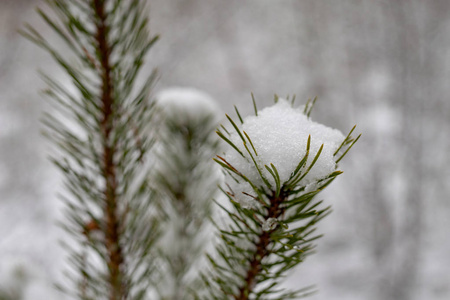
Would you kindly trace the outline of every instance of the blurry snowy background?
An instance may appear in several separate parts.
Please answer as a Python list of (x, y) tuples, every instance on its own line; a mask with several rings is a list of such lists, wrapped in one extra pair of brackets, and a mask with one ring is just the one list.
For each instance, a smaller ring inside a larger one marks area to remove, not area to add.
[[(150, 53), (148, 70), (157, 66), (161, 76), (156, 90), (172, 86), (187, 86), (204, 90), (217, 100), (223, 112), (231, 113), (235, 103), (245, 115), (252, 111), (250, 91), (254, 92), (260, 108), (271, 104), (274, 92), (281, 96), (296, 94), (300, 102), (318, 95), (319, 100), (312, 114), (313, 119), (346, 132), (356, 123), (363, 137), (340, 166), (345, 172), (322, 197), (334, 207), (334, 213), (325, 220), (319, 230), (326, 235), (319, 242), (318, 253), (307, 260), (285, 283), (296, 287), (317, 284), (320, 292), (310, 300), (351, 300), (355, 299), (409, 300), (450, 299), (450, 157), (450, 0), (423, 1), (357, 0), (326, 1), (322, 0), (150, 0), (151, 31), (162, 37)], [(45, 158), (49, 145), (39, 134), (39, 118), (46, 104), (37, 91), (44, 87), (36, 71), (39, 67), (57, 77), (59, 70), (46, 54), (18, 35), (17, 30), (27, 21), (45, 36), (53, 36), (37, 17), (33, 7), (42, 4), (40, 0), (0, 0), (0, 291), (15, 294), (12, 299), (64, 299), (52, 290), (51, 283), (60, 276), (64, 254), (56, 242), (60, 233), (55, 224), (60, 208), (56, 195), (60, 180), (59, 175)]]

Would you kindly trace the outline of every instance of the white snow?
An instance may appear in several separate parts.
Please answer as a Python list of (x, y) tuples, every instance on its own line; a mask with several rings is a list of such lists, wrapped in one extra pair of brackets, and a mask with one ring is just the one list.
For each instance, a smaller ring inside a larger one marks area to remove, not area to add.
[[(310, 152), (306, 166), (309, 166), (321, 145), (324, 145), (321, 155), (307, 176), (300, 182), (300, 186), (305, 186), (327, 176), (336, 169), (335, 159), (333, 155), (344, 139), (344, 135), (338, 130), (330, 128), (318, 123), (314, 122), (303, 113), (304, 106), (295, 108), (286, 100), (280, 98), (277, 103), (258, 112), (258, 116), (247, 116), (240, 127), (241, 133), (245, 131), (250, 138), (258, 155), (256, 156), (249, 142), (247, 142), (247, 146), (258, 163), (262, 172), (274, 187), (275, 181), (269, 172), (265, 170), (264, 165), (270, 166), (271, 162), (276, 167), (282, 183), (287, 181), (298, 164), (305, 155), (308, 137), (311, 136)], [(239, 171), (244, 174), (253, 182), (260, 186), (264, 185), (239, 135), (232, 127), (228, 125), (228, 130), (231, 134), (230, 139), (241, 151), (245, 155), (245, 159), (235, 150), (229, 147), (223, 157)], [(238, 185), (234, 180), (229, 178), (227, 182), (231, 187), (238, 201), (248, 207), (251, 197), (243, 195), (242, 190), (248, 193), (251, 189), (247, 183), (241, 181)], [(235, 121), (238, 126), (240, 121)]]
[(263, 222), (262, 227), (263, 231), (268, 231), (274, 229), (278, 223), (278, 220), (275, 218), (268, 218)]
[(185, 124), (194, 121), (200, 121), (206, 117), (213, 117), (218, 119), (218, 113), (220, 110), (214, 99), (204, 92), (193, 88), (179, 87), (172, 87), (159, 92), (156, 96), (156, 101), (159, 107), (163, 109), (167, 117), (178, 122), (181, 124)]

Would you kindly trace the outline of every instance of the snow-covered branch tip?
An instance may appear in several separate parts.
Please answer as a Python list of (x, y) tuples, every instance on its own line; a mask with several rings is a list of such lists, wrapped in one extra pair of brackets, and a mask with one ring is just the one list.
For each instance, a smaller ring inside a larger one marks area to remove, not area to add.
[(315, 99), (300, 107), (293, 108), (294, 98), (289, 101), (276, 96), (274, 105), (258, 111), (252, 94), (255, 115), (243, 119), (236, 108), (240, 126), (228, 114), (229, 127), (223, 126), (217, 130), (218, 136), (226, 142), (228, 149), (214, 160), (222, 166), (226, 176), (226, 188), (222, 188), (232, 205), (232, 209), (220, 204), (230, 219), (230, 224), (219, 229), (222, 242), (216, 247), (217, 257), (209, 257), (213, 269), (205, 278), (205, 282), (210, 288), (210, 294), (204, 298), (213, 297), (217, 299), (257, 299), (264, 295), (264, 299), (290, 299), (307, 294), (311, 290), (280, 291), (277, 286), (288, 270), (303, 261), (314, 249), (313, 241), (320, 236), (314, 235), (315, 224), (330, 213), (330, 208), (321, 206), (321, 201), (315, 201), (315, 196), (333, 181), (342, 172), (337, 169), (339, 162), (360, 137), (351, 138), (354, 127), (346, 137), (340, 131), (312, 121), (310, 115)]
[(219, 109), (212, 98), (205, 93), (196, 89), (176, 87), (164, 90), (158, 93), (156, 97), (156, 107), (159, 111), (159, 119), (157, 125), (160, 136), (155, 145), (155, 153), (156, 161), (153, 166), (154, 178), (153, 183), (159, 210), (158, 215), (165, 216), (160, 218), (160, 226), (164, 229), (157, 245), (160, 269), (155, 285), (159, 299), (170, 300), (185, 300), (192, 299), (190, 290), (198, 291), (201, 286), (201, 280), (195, 275), (205, 264), (203, 253), (208, 245), (211, 237), (211, 227), (209, 221), (213, 214), (211, 199), (217, 195), (218, 191), (217, 185), (221, 177), (219, 166), (210, 160), (217, 151), (219, 142), (214, 133), (214, 129), (217, 125), (219, 117)]

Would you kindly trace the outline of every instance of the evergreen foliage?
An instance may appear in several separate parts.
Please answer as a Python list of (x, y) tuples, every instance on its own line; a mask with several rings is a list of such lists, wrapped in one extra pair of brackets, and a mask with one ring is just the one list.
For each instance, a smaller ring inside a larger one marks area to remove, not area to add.
[[(248, 183), (252, 189), (252, 194), (244, 192), (245, 196), (252, 198), (257, 205), (247, 206), (237, 200), (235, 193), (230, 186), (222, 190), (231, 203), (231, 208), (219, 204), (229, 217), (230, 222), (224, 226), (217, 223), (221, 241), (216, 247), (217, 255), (208, 257), (212, 268), (202, 276), (209, 291), (206, 295), (199, 295), (199, 299), (233, 299), (237, 300), (258, 299), (295, 299), (310, 294), (312, 290), (308, 288), (292, 291), (284, 291), (278, 287), (288, 271), (300, 263), (314, 251), (314, 242), (321, 236), (315, 234), (316, 224), (330, 213), (330, 206), (322, 206), (322, 201), (316, 200), (316, 195), (325, 188), (342, 172), (337, 170), (311, 184), (306, 185), (303, 180), (315, 165), (323, 149), (323, 144), (316, 153), (310, 152), (311, 136), (309, 136), (304, 157), (293, 163), (296, 167), (287, 181), (281, 181), (277, 168), (274, 164), (262, 165), (258, 157), (258, 150), (247, 133), (241, 130), (234, 120), (227, 116), (232, 128), (240, 136), (240, 143), (232, 143), (230, 133), (224, 128), (216, 132), (230, 147), (230, 151), (236, 151), (250, 163), (259, 175), (259, 182), (251, 181), (251, 175), (243, 173), (220, 155), (215, 160), (223, 169), (232, 181)], [(353, 128), (334, 154), (336, 165), (360, 137), (352, 139)], [(306, 103), (303, 114), (309, 117), (314, 101)], [(255, 114), (258, 117), (258, 111), (254, 100)], [(240, 122), (244, 123), (239, 113), (236, 109)], [(273, 177), (269, 180), (266, 174)], [(277, 96), (275, 102), (279, 101)]]
[[(204, 233), (211, 215), (211, 201), (216, 191), (216, 171), (207, 164), (219, 143), (209, 135), (215, 125), (215, 116), (207, 114), (192, 119), (166, 114), (147, 100), (156, 76), (154, 72), (137, 85), (144, 57), (158, 38), (148, 35), (144, 0), (46, 0), (52, 12), (37, 11), (67, 47), (71, 54), (57, 50), (29, 25), (23, 34), (48, 52), (63, 69), (69, 82), (55, 80), (52, 76), (42, 75), (48, 87), (45, 91), (55, 110), (45, 114), (46, 135), (56, 146), (56, 153), (51, 159), (64, 175), (65, 194), (60, 195), (65, 204), (66, 219), (61, 225), (73, 238), (66, 243), (70, 266), (66, 275), (73, 283), (59, 287), (77, 299), (139, 300), (154, 297), (158, 299), (295, 299), (312, 293), (310, 288), (288, 291), (280, 289), (279, 284), (289, 271), (314, 251), (314, 243), (320, 236), (315, 234), (316, 224), (331, 212), (329, 208), (316, 199), (316, 195), (330, 184), (341, 173), (336, 166), (359, 138), (351, 138), (354, 127), (333, 154), (333, 171), (311, 182), (305, 181), (323, 153), (323, 145), (314, 152), (308, 137), (304, 156), (293, 162), (294, 169), (286, 181), (274, 163), (262, 163), (259, 153), (260, 149), (232, 118), (228, 117), (232, 131), (223, 126), (216, 131), (219, 137), (252, 166), (251, 175), (244, 172), (221, 156), (214, 158), (229, 179), (248, 184), (252, 192), (242, 194), (253, 201), (255, 205), (245, 205), (237, 200), (237, 196), (230, 186), (221, 187), (231, 205), (217, 203), (228, 218), (226, 226), (216, 222), (220, 240), (216, 248), (216, 256), (207, 256), (211, 267), (197, 278), (198, 266), (206, 242)], [(152, 126), (160, 127), (155, 156), (149, 157), (155, 135)], [(303, 114), (309, 119), (315, 99), (304, 106)], [(252, 94), (255, 117), (261, 115)], [(236, 107), (237, 117), (242, 125), (245, 121)], [(153, 119), (156, 112), (162, 117), (157, 122)], [(231, 134), (241, 139), (236, 143)]]
[(45, 114), (43, 121), (46, 127), (46, 134), (60, 152), (51, 159), (65, 176), (64, 183), (68, 193), (61, 196), (66, 205), (66, 218), (62, 225), (77, 243), (68, 243), (71, 268), (68, 272), (68, 278), (74, 282), (73, 286), (63, 288), (78, 299), (106, 299), (115, 300), (145, 299), (153, 268), (151, 250), (157, 236), (157, 225), (151, 216), (152, 194), (147, 185), (145, 159), (153, 141), (148, 129), (153, 113), (153, 109), (147, 98), (155, 78), (154, 72), (143, 83), (141, 88), (137, 86), (138, 77), (145, 55), (158, 38), (150, 37), (147, 28), (148, 23), (143, 0), (47, 0), (51, 12), (37, 11), (41, 16), (66, 45), (71, 53), (62, 53), (43, 38), (37, 30), (28, 25), (23, 34), (36, 44), (46, 50), (64, 70), (70, 83), (58, 81), (50, 76), (43, 75), (48, 87), (45, 92), (56, 110)]
[[(213, 101), (201, 93), (188, 89), (174, 89), (161, 92), (157, 98), (157, 106), (160, 110), (159, 132), (156, 147), (157, 162), (155, 168), (154, 183), (160, 209), (160, 225), (164, 228), (158, 248), (161, 261), (161, 278), (155, 287), (158, 291), (159, 299), (174, 300), (191, 299), (191, 293), (201, 287), (197, 274), (200, 268), (204, 264), (203, 257), (208, 240), (211, 236), (208, 231), (212, 228), (209, 220), (212, 214), (212, 200), (217, 192), (218, 176), (219, 171), (212, 160), (218, 149), (218, 141), (214, 133), (217, 122), (216, 111), (207, 109), (205, 103), (196, 103), (197, 100)], [(191, 114), (184, 109), (189, 105), (195, 113)]]

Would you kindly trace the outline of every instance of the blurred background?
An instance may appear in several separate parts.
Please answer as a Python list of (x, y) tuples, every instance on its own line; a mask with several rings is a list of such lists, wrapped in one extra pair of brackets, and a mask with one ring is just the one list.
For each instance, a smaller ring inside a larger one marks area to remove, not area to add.
[[(345, 172), (322, 197), (333, 206), (334, 213), (322, 222), (319, 231), (325, 235), (319, 242), (316, 255), (312, 256), (286, 279), (286, 285), (298, 287), (316, 284), (320, 292), (308, 299), (315, 300), (336, 299), (349, 300), (358, 299), (409, 300), (450, 299), (450, 157), (450, 0), (407, 0), (403, 1), (373, 0), (308, 1), (304, 0), (149, 0), (151, 32), (160, 34), (161, 38), (148, 57), (148, 70), (158, 67), (160, 77), (155, 92), (171, 86), (193, 87), (206, 91), (216, 100), (224, 113), (232, 113), (235, 103), (245, 115), (252, 112), (250, 92), (254, 92), (259, 108), (272, 104), (274, 93), (282, 96), (295, 94), (300, 102), (319, 96), (311, 118), (346, 133), (356, 123), (363, 136), (340, 166)], [(37, 16), (33, 8), (44, 5), (41, 0), (0, 0), (0, 300), (5, 291), (17, 299), (64, 299), (51, 288), (65, 264), (63, 251), (57, 243), (60, 232), (54, 221), (61, 215), (57, 194), (61, 177), (45, 157), (50, 145), (39, 134), (39, 119), (46, 103), (38, 93), (44, 86), (36, 70), (42, 69), (56, 77), (60, 71), (47, 55), (20, 36), (17, 31), (26, 21), (51, 40), (53, 35)]]

